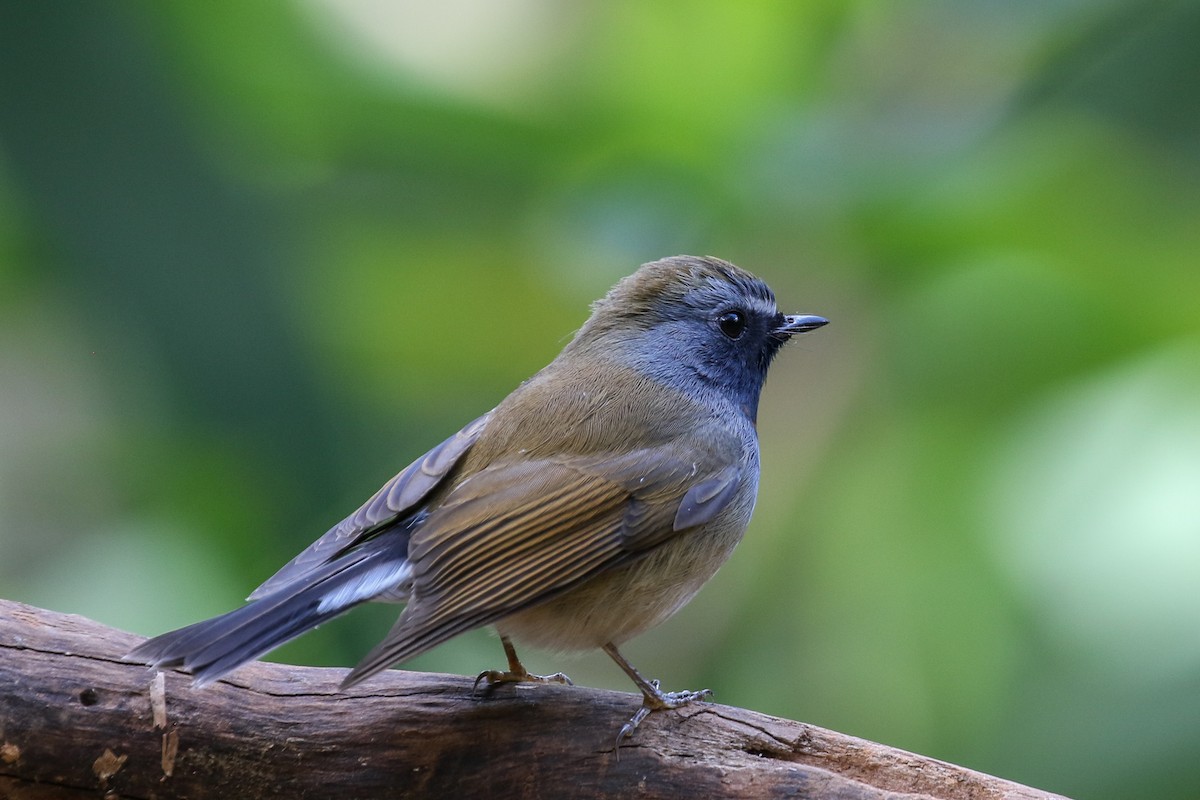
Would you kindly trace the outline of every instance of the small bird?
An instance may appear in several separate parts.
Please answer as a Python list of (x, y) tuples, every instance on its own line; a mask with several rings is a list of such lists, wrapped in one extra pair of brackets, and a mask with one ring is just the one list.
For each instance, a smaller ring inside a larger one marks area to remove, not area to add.
[(822, 316), (782, 314), (767, 284), (733, 264), (712, 257), (677, 256), (645, 264), (593, 305), (591, 316), (556, 358), (497, 405), (405, 468), (360, 507), (270, 577), (235, 611), (150, 639), (126, 657), (152, 666), (182, 667), (203, 685), (359, 604), (371, 601), (403, 602), (406, 606), (388, 635), (344, 678), (343, 689), (473, 628), (494, 625), (504, 648), (508, 669), (483, 671), (475, 681), (490, 686), (511, 682), (570, 682), (566, 675), (534, 676), (519, 661), (512, 640), (557, 651), (602, 649), (629, 675), (643, 695), (643, 705), (618, 734), (618, 743), (653, 711), (676, 708), (710, 695), (709, 690), (666, 692), (642, 676), (616, 647), (667, 619), (690, 600), (728, 558), (746, 529), (756, 499), (759, 471), (756, 417), (760, 394), (771, 359), (791, 337), (828, 324)]

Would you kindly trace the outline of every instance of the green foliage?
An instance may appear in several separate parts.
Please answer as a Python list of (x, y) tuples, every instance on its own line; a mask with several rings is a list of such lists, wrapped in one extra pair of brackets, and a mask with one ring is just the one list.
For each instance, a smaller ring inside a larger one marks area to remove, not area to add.
[[(7, 5), (0, 20), (0, 553), (0, 594), (152, 634), (226, 609), (415, 456), (491, 405), (554, 355), (587, 314), (587, 304), (640, 262), (679, 252), (719, 254), (765, 277), (788, 310), (828, 315), (833, 324), (782, 354), (765, 392), (760, 422), (764, 471), (757, 516), (737, 556), (686, 611), (630, 648), (630, 659), (672, 688), (712, 687), (720, 700), (843, 730), (1075, 796), (1192, 798), (1200, 781), (1193, 750), (1200, 733), (1200, 224), (1198, 3), (535, 3), (370, 4), (302, 2)], [(278, 652), (278, 659), (351, 665), (386, 628), (395, 609), (366, 609)], [(498, 644), (475, 632), (409, 665), (468, 674), (502, 664)], [(603, 656), (570, 662), (530, 653), (531, 669), (566, 669), (578, 682), (629, 688)]]

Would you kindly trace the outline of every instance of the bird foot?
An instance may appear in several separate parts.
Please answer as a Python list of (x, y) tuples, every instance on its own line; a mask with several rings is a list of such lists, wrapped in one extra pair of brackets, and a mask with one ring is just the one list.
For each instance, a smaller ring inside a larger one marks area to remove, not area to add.
[(648, 683), (652, 691), (644, 692), (642, 705), (634, 715), (619, 731), (616, 744), (618, 748), (622, 740), (632, 735), (641, 722), (654, 711), (676, 709), (694, 702), (703, 700), (712, 696), (711, 690), (663, 692), (659, 689), (659, 680), (653, 680)]
[(520, 671), (513, 671), (485, 670), (476, 677), (473, 687), (473, 693), (479, 693), (481, 684), (484, 684), (484, 693), (490, 692), (496, 686), (507, 683), (527, 683), (573, 685), (572, 681), (566, 674), (559, 672), (545, 676), (532, 674), (522, 668)]

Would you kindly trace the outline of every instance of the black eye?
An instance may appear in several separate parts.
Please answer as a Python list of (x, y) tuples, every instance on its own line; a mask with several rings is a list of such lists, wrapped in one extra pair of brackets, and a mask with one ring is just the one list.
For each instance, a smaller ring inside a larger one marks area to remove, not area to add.
[(723, 314), (717, 319), (717, 323), (722, 333), (731, 339), (737, 340), (744, 333), (746, 326), (746, 320), (744, 315), (741, 311), (733, 310)]

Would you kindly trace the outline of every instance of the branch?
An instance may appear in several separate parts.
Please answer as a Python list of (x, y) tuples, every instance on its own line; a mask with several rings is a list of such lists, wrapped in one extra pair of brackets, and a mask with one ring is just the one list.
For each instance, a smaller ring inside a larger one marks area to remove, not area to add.
[(711, 703), (651, 716), (616, 754), (615, 733), (639, 704), (634, 695), (576, 687), (503, 685), (486, 697), (474, 696), (468, 678), (392, 670), (344, 692), (336, 688), (346, 671), (255, 663), (204, 689), (191, 690), (186, 674), (154, 672), (119, 659), (141, 639), (85, 619), (0, 600), (0, 796), (44, 800), (85, 797), (146, 798), (477, 797), (644, 798), (902, 798), (1043, 800), (1056, 796), (948, 764), (800, 723)]

